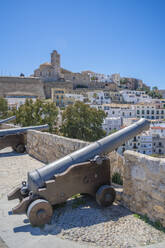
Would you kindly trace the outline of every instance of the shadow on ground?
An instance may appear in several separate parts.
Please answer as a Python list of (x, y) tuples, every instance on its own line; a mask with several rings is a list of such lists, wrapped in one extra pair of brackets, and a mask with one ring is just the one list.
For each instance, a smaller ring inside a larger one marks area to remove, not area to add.
[(34, 235), (46, 235), (50, 234), (55, 235), (59, 234), (63, 230), (69, 230), (73, 228), (80, 227), (87, 227), (102, 223), (105, 223), (111, 221), (114, 223), (118, 221), (122, 217), (133, 214), (133, 213), (121, 205), (113, 204), (112, 206), (104, 208), (98, 206), (94, 199), (87, 196), (83, 197), (85, 204), (76, 205), (77, 199), (69, 200), (65, 205), (59, 206), (55, 206), (53, 216), (50, 224), (42, 228), (36, 227), (32, 227), (29, 223), (28, 218), (23, 221), (28, 224), (16, 227), (12, 230), (16, 233), (21, 232), (28, 232)]
[(0, 157), (12, 157), (15, 156), (13, 157), (18, 156), (24, 155), (27, 153), (18, 153), (14, 151), (9, 151), (11, 152), (2, 152), (0, 153)]

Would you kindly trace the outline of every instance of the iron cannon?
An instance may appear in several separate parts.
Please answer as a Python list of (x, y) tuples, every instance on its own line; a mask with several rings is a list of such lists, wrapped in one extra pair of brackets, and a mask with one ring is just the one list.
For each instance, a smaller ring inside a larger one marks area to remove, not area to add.
[(4, 119), (0, 120), (0, 124), (7, 123), (5, 122), (11, 121), (17, 118), (15, 117), (17, 116), (11, 116), (11, 117)]
[(27, 174), (28, 175), (27, 182), (22, 182), (22, 184), (11, 192), (8, 196), (8, 200), (19, 199), (20, 201), (16, 207), (12, 209), (13, 214), (21, 214), (26, 213), (32, 225), (39, 226), (50, 222), (53, 212), (53, 205), (65, 202), (69, 198), (77, 193), (84, 194), (88, 194), (96, 198), (97, 203), (102, 206), (108, 206), (112, 204), (115, 198), (115, 189), (111, 186), (110, 167), (110, 160), (104, 155), (114, 150), (128, 140), (145, 130), (149, 129), (149, 121), (142, 119), (137, 122), (115, 133), (105, 137), (93, 143), (58, 160)]
[(46, 124), (44, 125), (34, 126), (24, 127), (20, 127), (8, 129), (4, 129), (0, 130), (0, 150), (10, 146), (11, 147), (12, 147), (14, 151), (16, 151), (20, 153), (22, 153), (24, 152), (26, 148), (25, 149), (26, 139), (26, 134), (28, 130), (38, 130), (47, 129), (48, 127), (48, 125)]

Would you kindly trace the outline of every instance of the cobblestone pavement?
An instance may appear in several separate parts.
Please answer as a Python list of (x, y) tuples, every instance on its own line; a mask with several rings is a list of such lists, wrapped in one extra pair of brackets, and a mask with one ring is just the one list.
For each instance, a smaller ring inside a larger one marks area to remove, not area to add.
[[(41, 229), (32, 227), (27, 223), (22, 223), (22, 227), (15, 227), (13, 235), (19, 233), (28, 232), (33, 236), (37, 231), (37, 235), (46, 236), (52, 239), (52, 237), (56, 237), (67, 240), (75, 241), (79, 244), (89, 245), (97, 247), (126, 248), (131, 248), (157, 243), (165, 240), (165, 234), (137, 218), (127, 209), (119, 205), (115, 204), (112, 206), (105, 208), (99, 207), (94, 200), (89, 197), (82, 197), (84, 198), (71, 199), (67, 203), (60, 206), (56, 206), (54, 209), (54, 213), (51, 224)], [(4, 197), (9, 191), (23, 180), (27, 178), (27, 172), (42, 166), (43, 164), (26, 154), (21, 155), (15, 153), (8, 149), (7, 149), (0, 152), (0, 197)], [(0, 240), (0, 248), (6, 248), (4, 243)]]

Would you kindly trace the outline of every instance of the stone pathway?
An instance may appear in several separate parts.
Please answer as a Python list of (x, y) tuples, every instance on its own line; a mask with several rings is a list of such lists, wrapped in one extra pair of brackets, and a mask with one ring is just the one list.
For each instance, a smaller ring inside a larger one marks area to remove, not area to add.
[(43, 163), (31, 157), (27, 154), (19, 154), (15, 152), (14, 151), (13, 153), (11, 148), (7, 148), (0, 151), (0, 199), (4, 196), (6, 196), (15, 186), (20, 184), (23, 180), (27, 180), (27, 172), (43, 166)]
[(22, 242), (24, 242), (24, 248), (29, 247), (45, 247), (55, 242), (55, 247), (96, 247), (127, 248), (133, 248), (151, 244), (155, 244), (164, 240), (165, 240), (165, 234), (149, 225), (138, 219), (127, 209), (119, 205), (115, 204), (107, 208), (102, 208), (97, 205), (94, 199), (87, 197), (71, 199), (65, 204), (61, 206), (55, 206), (54, 213), (51, 224), (41, 229), (30, 225), (25, 215), (9, 215), (8, 212), (12, 207), (16, 205), (16, 201), (7, 201), (6, 194), (23, 180), (26, 180), (28, 171), (31, 171), (43, 165), (42, 163), (32, 158), (27, 154), (18, 154), (13, 152), (9, 149), (6, 149), (0, 152), (0, 235), (6, 244), (0, 239), (0, 248), (17, 248), (22, 247)]

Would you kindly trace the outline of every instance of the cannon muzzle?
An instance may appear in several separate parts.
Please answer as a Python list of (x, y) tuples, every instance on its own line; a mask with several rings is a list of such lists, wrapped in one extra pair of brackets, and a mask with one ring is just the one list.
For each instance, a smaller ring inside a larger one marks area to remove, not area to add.
[(115, 133), (105, 137), (93, 143), (58, 160), (54, 162), (53, 162), (47, 166), (45, 166), (30, 173), (28, 173), (28, 177), (27, 186), (29, 191), (31, 191), (36, 192), (38, 188), (43, 187), (46, 181), (51, 179), (58, 174), (63, 172), (67, 169), (72, 165), (84, 162), (94, 158), (96, 155), (108, 153), (113, 151), (127, 141), (143, 131), (148, 129), (150, 125), (150, 121), (143, 119), (141, 119), (135, 123)]
[(11, 116), (11, 117), (1, 120), (0, 119), (0, 124), (7, 123), (5, 122), (11, 121), (17, 118), (15, 117), (17, 116)]

